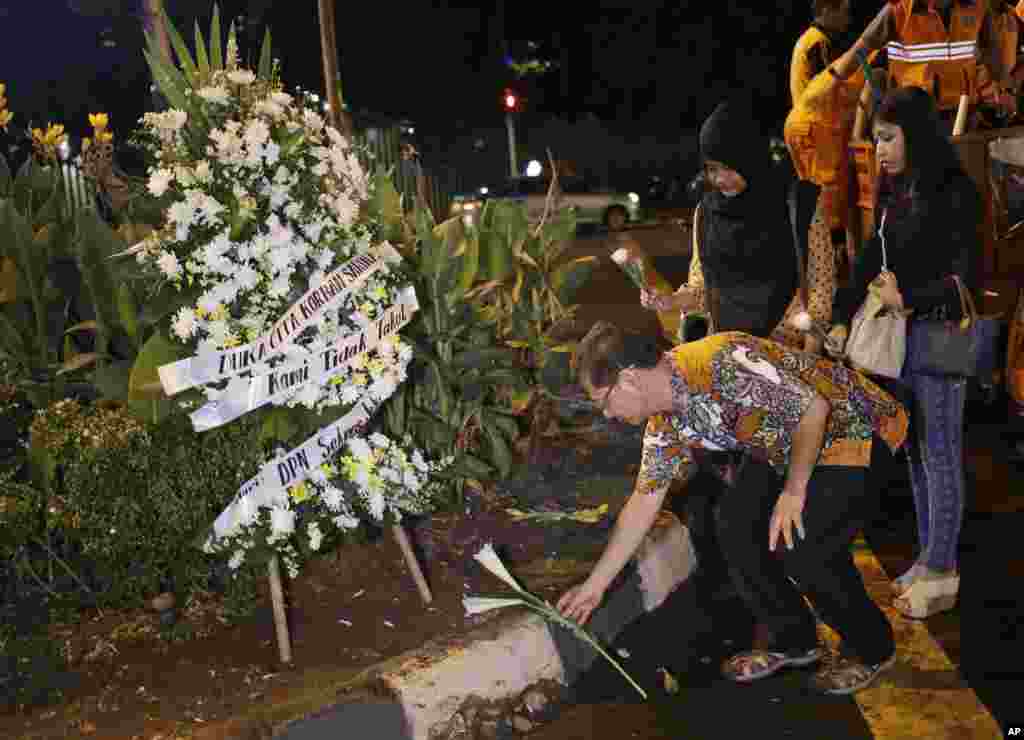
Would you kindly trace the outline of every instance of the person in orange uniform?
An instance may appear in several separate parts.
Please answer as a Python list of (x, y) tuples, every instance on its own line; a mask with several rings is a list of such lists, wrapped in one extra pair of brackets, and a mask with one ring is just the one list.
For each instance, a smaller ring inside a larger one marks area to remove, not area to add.
[(848, 180), (847, 146), (860, 88), (864, 82), (863, 75), (856, 75), (840, 84), (828, 84), (831, 94), (816, 94), (805, 99), (805, 94), (814, 79), (822, 74), (828, 77), (827, 70), (839, 55), (834, 40), (848, 28), (850, 21), (850, 0), (812, 0), (814, 20), (810, 28), (801, 35), (794, 48), (790, 69), (790, 85), (793, 107), (785, 122), (784, 137), (798, 176), (822, 187), (821, 202), (825, 222), (831, 230), (844, 229), (847, 222), (846, 187), (839, 187)]
[(886, 50), (890, 76), (897, 87), (918, 86), (933, 94), (938, 109), (945, 120), (953, 120), (962, 94), (965, 90), (972, 105), (980, 101), (982, 91), (995, 90), (992, 100), (1002, 105), (1006, 103), (1002, 92), (1011, 86), (1008, 69), (1004, 69), (993, 24), (993, 15), (989, 0), (890, 0), (891, 12)]

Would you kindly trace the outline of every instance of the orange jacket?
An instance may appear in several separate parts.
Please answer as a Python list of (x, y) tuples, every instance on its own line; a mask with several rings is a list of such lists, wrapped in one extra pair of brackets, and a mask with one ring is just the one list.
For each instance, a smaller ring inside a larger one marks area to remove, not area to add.
[(940, 13), (935, 9), (931, 0), (899, 0), (893, 6), (894, 38), (886, 45), (890, 72), (898, 86), (918, 86), (932, 92), (939, 110), (955, 110), (958, 105), (965, 76), (971, 102), (977, 101), (979, 83), (978, 40), (989, 6), (987, 0), (954, 0), (948, 30)]
[[(827, 222), (831, 228), (845, 225), (845, 186), (848, 170), (847, 145), (850, 135), (858, 98), (864, 83), (863, 72), (859, 70), (847, 80), (840, 80), (828, 71), (827, 67), (838, 56), (828, 36), (813, 25), (800, 38), (794, 48), (790, 71), (790, 84), (793, 106), (785, 122), (784, 137), (798, 176), (823, 187)], [(823, 63), (825, 70), (818, 71)]]
[[(1003, 4), (1000, 9), (993, 8), (991, 18), (992, 39), (996, 49), (996, 55), (1003, 75), (1008, 77), (1017, 64), (1018, 51), (1020, 40), (1020, 32), (1018, 16), (1024, 6), (1024, 0), (1015, 12), (1007, 5)], [(979, 98), (988, 101), (994, 101), (999, 96), (999, 85), (997, 80), (991, 79), (990, 75), (984, 74), (986, 70), (982, 68), (979, 78)]]

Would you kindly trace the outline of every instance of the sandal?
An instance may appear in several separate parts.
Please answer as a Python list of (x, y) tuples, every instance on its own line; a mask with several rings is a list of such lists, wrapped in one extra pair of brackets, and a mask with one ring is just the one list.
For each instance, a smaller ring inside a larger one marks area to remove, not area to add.
[(910, 588), (912, 584), (924, 574), (925, 569), (923, 565), (916, 563), (904, 573), (891, 581), (889, 585), (890, 590), (894, 596), (901, 596)]
[(854, 693), (870, 685), (885, 670), (894, 665), (896, 657), (894, 653), (888, 660), (872, 665), (866, 665), (854, 659), (845, 657), (838, 657), (830, 664), (820, 669), (812, 678), (810, 684), (815, 690), (832, 695), (846, 695)]
[(950, 576), (930, 577), (926, 576), (918, 579), (900, 596), (893, 603), (894, 608), (905, 617), (916, 619), (923, 619), (940, 612), (954, 608), (957, 598), (959, 583), (959, 574)]
[(823, 657), (824, 651), (820, 646), (808, 649), (800, 649), (783, 652), (764, 650), (751, 650), (740, 653), (725, 661), (722, 667), (723, 676), (732, 681), (744, 683), (767, 677), (786, 667), (800, 667), (813, 664)]

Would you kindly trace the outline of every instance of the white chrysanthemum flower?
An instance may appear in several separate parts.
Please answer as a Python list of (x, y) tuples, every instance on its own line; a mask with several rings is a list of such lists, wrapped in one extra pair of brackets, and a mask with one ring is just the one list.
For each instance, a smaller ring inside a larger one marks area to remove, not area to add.
[(292, 534), (295, 530), (295, 513), (289, 509), (279, 506), (275, 506), (270, 509), (270, 515), (272, 532), (272, 536), (276, 539), (284, 538)]
[(188, 307), (182, 307), (176, 314), (172, 324), (172, 329), (175, 335), (185, 342), (194, 336), (197, 329), (198, 325), (194, 310)]
[(340, 529), (344, 531), (354, 529), (358, 527), (360, 523), (359, 519), (348, 514), (343, 514), (336, 517), (331, 521)]
[(386, 436), (379, 432), (374, 432), (369, 438), (370, 444), (377, 448), (387, 448), (390, 444), (390, 439)]
[(287, 93), (279, 91), (275, 91), (269, 96), (269, 100), (278, 105), (284, 107), (290, 107), (294, 99), (292, 96)]
[(309, 537), (311, 550), (315, 552), (319, 550), (323, 539), (323, 535), (319, 528), (318, 524), (314, 521), (309, 523), (307, 527), (307, 532)]
[(270, 141), (264, 146), (263, 157), (268, 166), (273, 166), (277, 164), (280, 158), (281, 148), (275, 141)]
[(152, 195), (159, 198), (165, 194), (174, 178), (173, 172), (164, 168), (159, 168), (152, 172), (148, 181), (147, 188)]
[(344, 495), (341, 490), (328, 484), (323, 490), (321, 494), (321, 498), (329, 511), (336, 512), (340, 510), (344, 501)]
[(347, 405), (351, 405), (358, 401), (362, 391), (356, 386), (350, 383), (344, 385), (339, 392), (339, 399), (342, 404)]
[(285, 113), (284, 108), (272, 100), (262, 100), (256, 103), (253, 108), (254, 112), (272, 119), (277, 119), (282, 117)]
[(245, 551), (242, 549), (238, 549), (233, 553), (228, 562), (229, 569), (233, 571), (237, 570), (243, 564), (245, 557)]
[(227, 73), (227, 78), (233, 83), (239, 85), (251, 85), (256, 79), (256, 75), (252, 71), (244, 69), (235, 69)]
[(354, 437), (348, 441), (347, 445), (351, 453), (357, 460), (364, 461), (369, 461), (372, 456), (372, 451), (369, 445), (365, 439), (358, 437)]
[(195, 92), (199, 97), (208, 102), (220, 105), (227, 105), (230, 101), (230, 94), (228, 90), (221, 86), (204, 86)]
[(194, 172), (195, 177), (200, 183), (209, 184), (213, 182), (213, 175), (210, 164), (207, 160), (201, 160), (196, 165)]
[(260, 273), (248, 264), (242, 264), (237, 270), (235, 278), (239, 285), (240, 290), (247, 291), (254, 289), (258, 285), (260, 278)]
[(365, 499), (368, 511), (376, 521), (382, 521), (383, 519), (387, 503), (382, 491), (377, 490), (368, 493)]
[(422, 473), (428, 472), (429, 468), (419, 449), (415, 449), (412, 454), (412, 463), (417, 470)]
[(179, 260), (172, 252), (164, 251), (157, 260), (157, 266), (165, 276), (172, 279), (179, 276), (182, 272), (182, 268)]
[(522, 591), (523, 589), (509, 572), (498, 556), (494, 549), (492, 544), (488, 543), (482, 547), (480, 551), (473, 556), (484, 568), (513, 588), (518, 591)]

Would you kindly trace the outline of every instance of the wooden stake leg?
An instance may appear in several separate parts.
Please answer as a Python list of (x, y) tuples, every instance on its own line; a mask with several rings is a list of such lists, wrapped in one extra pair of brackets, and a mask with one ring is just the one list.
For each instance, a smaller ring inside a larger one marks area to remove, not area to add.
[(432, 600), (432, 595), (420, 564), (416, 556), (407, 533), (401, 525), (395, 525), (392, 529), (394, 537), (402, 552), (407, 565), (412, 575), (424, 604), (429, 604)]
[(273, 614), (280, 660), (282, 664), (289, 665), (292, 661), (291, 645), (284, 600), (284, 595), (280, 572), (279, 556), (275, 554), (268, 562), (268, 575), (272, 600)]

